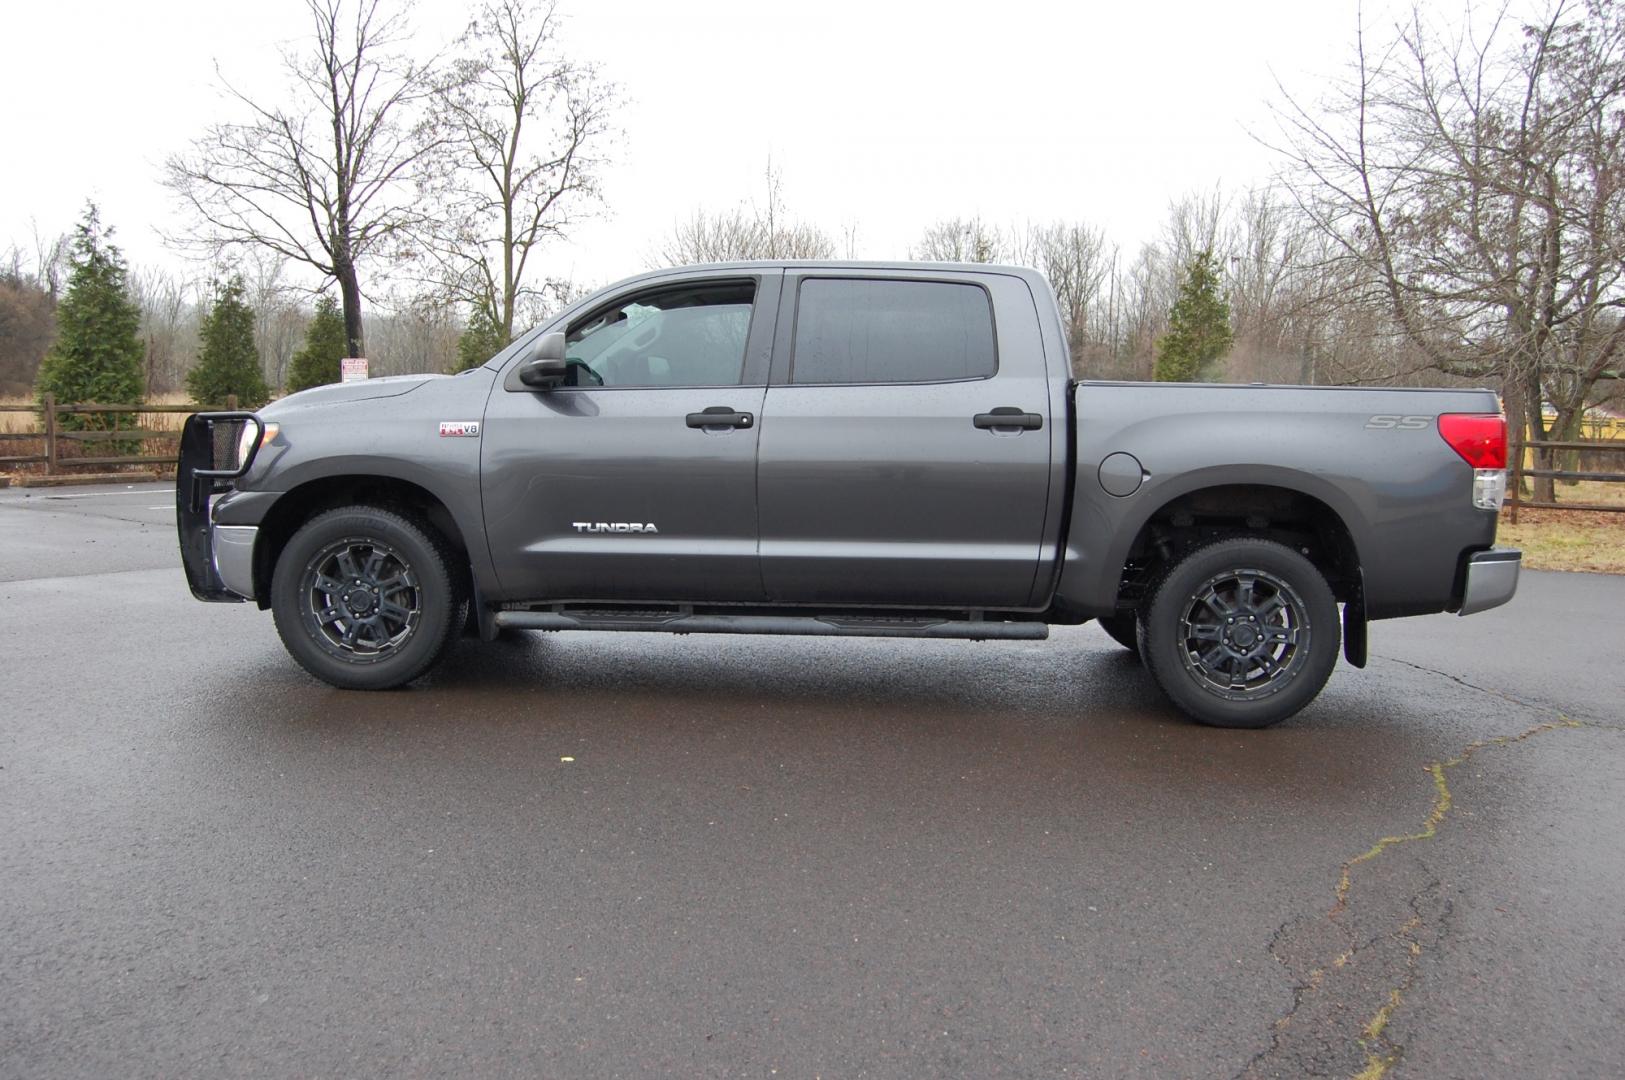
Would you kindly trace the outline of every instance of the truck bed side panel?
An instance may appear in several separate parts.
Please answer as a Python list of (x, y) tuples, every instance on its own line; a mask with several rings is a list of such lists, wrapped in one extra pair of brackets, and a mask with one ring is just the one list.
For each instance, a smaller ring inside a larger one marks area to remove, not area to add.
[[(1080, 383), (1074, 389), (1077, 464), (1065, 559), (1056, 600), (1088, 615), (1112, 611), (1124, 563), (1143, 525), (1176, 498), (1201, 489), (1238, 484), (1278, 486), (1318, 499), (1341, 517), (1355, 544), (1362, 571), (1368, 615), (1377, 618), (1441, 611), (1450, 607), (1462, 552), (1492, 545), (1497, 515), (1472, 507), (1472, 469), (1440, 438), (1433, 418), (1444, 412), (1495, 413), (1500, 406), (1489, 391), (1156, 384)], [(1100, 482), (1100, 463), (1115, 452), (1134, 455), (1147, 475), (1139, 489), (1125, 498), (1107, 494)], [(1384, 417), (1408, 418), (1408, 425), (1387, 426)]]

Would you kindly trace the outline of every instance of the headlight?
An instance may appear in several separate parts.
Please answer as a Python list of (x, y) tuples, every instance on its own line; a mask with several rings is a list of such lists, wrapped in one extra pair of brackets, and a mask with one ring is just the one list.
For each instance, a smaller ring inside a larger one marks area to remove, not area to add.
[[(244, 423), (237, 447), (236, 463), (239, 467), (246, 461), (253, 444), (257, 429), (252, 423)], [(270, 442), (276, 437), (279, 431), (279, 424), (272, 422), (262, 422), (264, 432), (261, 447)]]

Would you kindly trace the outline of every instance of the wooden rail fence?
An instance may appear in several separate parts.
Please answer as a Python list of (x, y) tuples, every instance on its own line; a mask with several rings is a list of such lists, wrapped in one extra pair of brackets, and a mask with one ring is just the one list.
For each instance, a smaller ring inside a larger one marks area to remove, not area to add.
[(1510, 521), (1516, 525), (1520, 507), (1601, 512), (1625, 512), (1625, 505), (1539, 501), (1524, 499), (1521, 493), (1523, 477), (1540, 477), (1558, 480), (1589, 481), (1608, 483), (1625, 483), (1625, 472), (1525, 467), (1525, 451), (1570, 452), (1597, 454), (1625, 452), (1625, 440), (1597, 441), (1543, 441), (1514, 439), (1511, 449), (1512, 473), (1509, 481), (1508, 506), (1510, 510)]
[[(0, 412), (31, 413), (40, 416), (41, 430), (29, 432), (0, 432), (0, 466), (44, 464), (47, 475), (62, 475), (70, 469), (91, 466), (133, 465), (175, 465), (178, 450), (166, 454), (118, 453), (95, 456), (62, 455), (63, 444), (134, 443), (162, 442), (179, 444), (181, 431), (146, 428), (117, 428), (97, 430), (64, 430), (61, 417), (73, 415), (99, 415), (115, 417), (136, 414), (188, 414), (222, 407), (214, 406), (147, 404), (136, 405), (81, 403), (60, 405), (50, 393), (37, 404), (0, 404)], [(9, 443), (42, 441), (45, 453), (4, 456)], [(230, 395), (223, 409), (237, 410), (236, 396)]]

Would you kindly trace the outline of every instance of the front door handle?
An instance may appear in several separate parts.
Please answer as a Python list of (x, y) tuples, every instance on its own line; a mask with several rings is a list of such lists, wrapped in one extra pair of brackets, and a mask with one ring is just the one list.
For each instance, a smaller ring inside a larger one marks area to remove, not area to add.
[(990, 412), (978, 414), (973, 419), (974, 425), (977, 429), (990, 430), (1010, 429), (1033, 430), (1042, 428), (1044, 418), (1039, 414), (1008, 406), (995, 408)]
[(700, 412), (686, 414), (686, 425), (691, 428), (709, 428), (720, 427), (741, 429), (751, 427), (753, 423), (753, 415), (748, 412), (740, 412), (726, 406), (711, 406)]

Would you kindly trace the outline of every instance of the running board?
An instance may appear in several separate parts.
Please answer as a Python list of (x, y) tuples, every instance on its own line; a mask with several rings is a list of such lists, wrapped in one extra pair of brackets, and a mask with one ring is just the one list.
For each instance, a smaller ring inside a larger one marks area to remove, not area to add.
[(493, 616), (498, 627), (551, 631), (578, 630), (675, 633), (887, 637), (975, 640), (1043, 640), (1049, 636), (1047, 623), (1024, 621), (953, 620), (899, 617), (683, 614), (678, 612), (552, 611), (500, 610)]

